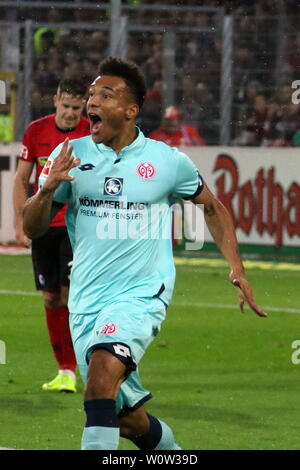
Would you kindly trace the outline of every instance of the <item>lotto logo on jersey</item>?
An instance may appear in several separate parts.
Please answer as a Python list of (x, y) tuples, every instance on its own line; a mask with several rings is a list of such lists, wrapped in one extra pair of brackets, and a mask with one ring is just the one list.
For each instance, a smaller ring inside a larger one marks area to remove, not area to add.
[(100, 334), (107, 335), (105, 334), (111, 335), (115, 333), (116, 333), (117, 328), (115, 324), (113, 322), (109, 322), (103, 327), (100, 333)]
[(48, 160), (46, 164), (45, 164), (41, 173), (40, 177), (44, 178), (48, 178), (47, 177), (49, 174), (53, 161), (49, 160)]
[(28, 155), (28, 148), (24, 145), (22, 145), (19, 156), (20, 158), (27, 159)]
[(88, 171), (93, 169), (94, 167), (95, 169), (95, 165), (94, 165), (90, 163), (86, 163), (88, 164), (84, 164), (78, 167), (81, 171)]
[(118, 196), (122, 194), (123, 184), (123, 178), (107, 177), (105, 178), (104, 187), (104, 195)]
[(153, 178), (155, 174), (155, 169), (153, 165), (151, 163), (147, 162), (144, 162), (137, 166), (137, 172), (141, 178), (148, 180), (149, 179)]

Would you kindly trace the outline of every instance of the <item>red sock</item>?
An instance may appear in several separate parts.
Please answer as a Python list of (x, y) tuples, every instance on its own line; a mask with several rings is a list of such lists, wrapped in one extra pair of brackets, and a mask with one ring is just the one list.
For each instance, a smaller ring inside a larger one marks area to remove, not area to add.
[(76, 361), (69, 326), (69, 312), (67, 306), (62, 306), (54, 309), (45, 308), (47, 324), (51, 343), (54, 353), (60, 369), (67, 369), (75, 371), (76, 367)]

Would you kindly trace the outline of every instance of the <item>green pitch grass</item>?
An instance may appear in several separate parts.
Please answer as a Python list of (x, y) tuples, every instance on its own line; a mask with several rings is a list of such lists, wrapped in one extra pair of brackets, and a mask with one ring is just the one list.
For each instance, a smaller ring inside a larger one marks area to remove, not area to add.
[[(250, 268), (247, 275), (253, 285), (258, 303), (263, 306), (269, 306), (269, 317), (263, 320), (250, 311), (242, 315), (236, 306), (236, 293), (227, 280), (227, 270), (224, 266), (214, 267), (203, 261), (199, 266), (185, 264), (178, 266), (175, 294), (162, 330), (145, 355), (140, 368), (144, 386), (153, 392), (154, 397), (148, 404), (149, 412), (168, 422), (173, 429), (178, 443), (185, 449), (234, 449), (300, 449), (300, 366), (292, 363), (292, 342), (300, 339), (299, 270)], [(21, 449), (79, 449), (82, 429), (85, 419), (82, 407), (82, 385), (79, 378), (79, 392), (73, 395), (41, 391), (41, 385), (55, 376), (56, 365), (51, 352), (45, 324), (41, 298), (35, 294), (30, 260), (29, 256), (0, 256), (0, 339), (6, 343), (6, 364), (0, 364), (0, 446)], [(121, 438), (120, 449), (135, 449), (134, 445)]]

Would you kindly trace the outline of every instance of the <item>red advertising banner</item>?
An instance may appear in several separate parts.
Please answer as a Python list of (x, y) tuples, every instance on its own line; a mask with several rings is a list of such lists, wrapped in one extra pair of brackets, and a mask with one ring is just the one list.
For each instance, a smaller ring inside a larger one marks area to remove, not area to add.
[[(262, 148), (210, 147), (184, 148), (184, 150), (195, 163), (207, 184), (228, 209), (234, 221), (240, 243), (271, 245), (278, 247), (287, 246), (300, 246), (300, 151), (295, 149)], [(206, 232), (205, 241), (211, 241), (210, 233)]]

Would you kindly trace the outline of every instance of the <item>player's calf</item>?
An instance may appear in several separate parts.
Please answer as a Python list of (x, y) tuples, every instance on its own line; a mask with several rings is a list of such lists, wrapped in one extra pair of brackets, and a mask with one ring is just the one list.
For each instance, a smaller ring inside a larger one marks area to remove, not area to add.
[(176, 443), (171, 428), (165, 423), (154, 416), (147, 413), (143, 407), (142, 407), (137, 410), (125, 414), (119, 417), (121, 436), (131, 440), (139, 449), (144, 451), (157, 450), (177, 450), (181, 449)]
[(145, 409), (143, 406), (142, 406), (137, 409), (124, 412), (124, 411), (119, 414), (120, 431), (120, 435), (123, 437), (131, 440), (137, 437), (145, 434), (149, 431), (150, 425), (149, 419)]

